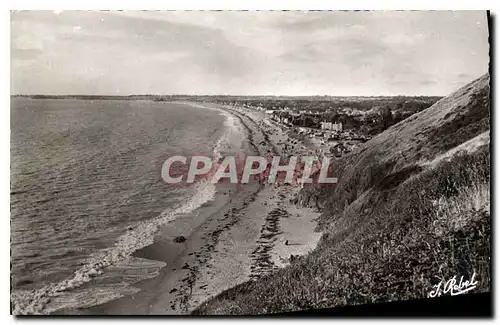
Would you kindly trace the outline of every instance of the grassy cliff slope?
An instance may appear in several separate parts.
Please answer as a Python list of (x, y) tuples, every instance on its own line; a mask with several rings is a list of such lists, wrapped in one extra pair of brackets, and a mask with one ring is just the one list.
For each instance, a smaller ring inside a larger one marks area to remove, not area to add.
[(429, 108), (389, 128), (349, 155), (334, 163), (332, 167), (339, 181), (336, 187), (325, 189), (304, 189), (298, 199), (301, 204), (318, 206), (323, 212), (319, 220), (319, 228), (323, 233), (321, 241), (313, 252), (296, 260), (290, 265), (256, 281), (249, 281), (232, 288), (205, 302), (193, 314), (253, 314), (270, 313), (428, 297), (433, 285), (457, 275), (469, 279), (475, 271), (478, 285), (474, 292), (490, 291), (490, 204), (489, 95), (489, 75), (485, 75), (439, 101)]

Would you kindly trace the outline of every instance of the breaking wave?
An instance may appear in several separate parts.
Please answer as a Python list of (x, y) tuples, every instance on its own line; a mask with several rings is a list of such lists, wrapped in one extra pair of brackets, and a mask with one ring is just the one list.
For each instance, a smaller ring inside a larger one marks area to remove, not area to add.
[[(174, 220), (176, 216), (191, 212), (214, 198), (215, 192), (215, 185), (207, 181), (203, 180), (195, 185), (194, 194), (186, 203), (170, 209), (166, 210), (153, 220), (143, 221), (118, 238), (114, 246), (102, 250), (90, 256), (86, 263), (74, 273), (73, 277), (57, 283), (50, 284), (37, 290), (13, 292), (12, 296), (13, 310), (13, 315), (45, 314), (55, 310), (45, 308), (47, 304), (51, 302), (52, 298), (60, 296), (66, 291), (76, 288), (90, 281), (90, 280), (103, 273), (105, 268), (112, 265), (115, 265), (128, 259), (132, 253), (139, 249), (147, 246), (153, 243), (154, 237), (162, 225), (165, 225)], [(163, 265), (156, 265), (160, 268), (164, 266), (164, 262)]]
[[(136, 251), (153, 243), (155, 236), (161, 227), (175, 220), (177, 216), (191, 212), (213, 199), (216, 193), (216, 186), (207, 180), (202, 180), (194, 185), (192, 195), (187, 202), (165, 210), (154, 219), (143, 221), (133, 227), (129, 227), (127, 231), (117, 239), (112, 247), (103, 249), (91, 255), (81, 267), (75, 271), (72, 277), (56, 283), (51, 283), (41, 288), (33, 290), (21, 290), (13, 291), (11, 297), (13, 315), (48, 314), (63, 308), (85, 307), (92, 305), (100, 304), (127, 294), (133, 293), (135, 289), (122, 285), (116, 286), (117, 290), (106, 290), (107, 294), (103, 296), (102, 288), (94, 288), (96, 292), (85, 295), (94, 297), (93, 304), (82, 298), (83, 293), (75, 293), (73, 297), (69, 297), (70, 292), (104, 273), (106, 267), (121, 265), (136, 259), (130, 256)], [(216, 143), (213, 150), (214, 159), (216, 163), (229, 151), (240, 151), (242, 143), (242, 129), (236, 117), (225, 111), (210, 107), (194, 104), (190, 104), (216, 110), (225, 116), (224, 131)], [(148, 261), (146, 266), (156, 269), (148, 277), (156, 276), (165, 263), (157, 261)], [(83, 290), (83, 292), (91, 291), (93, 288)]]

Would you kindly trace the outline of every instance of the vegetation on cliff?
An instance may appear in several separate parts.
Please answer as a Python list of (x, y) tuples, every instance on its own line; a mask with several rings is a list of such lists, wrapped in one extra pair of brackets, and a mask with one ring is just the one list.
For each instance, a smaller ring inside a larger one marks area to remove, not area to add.
[(490, 291), (490, 224), (489, 75), (485, 75), (428, 108), (393, 126), (363, 145), (351, 154), (335, 162), (333, 167), (339, 182), (335, 188), (315, 189), (304, 189), (298, 199), (299, 203), (318, 207), (323, 210), (318, 228), (323, 234), (320, 243), (310, 254), (294, 260), (292, 264), (256, 281), (249, 281), (232, 288), (205, 302), (195, 310), (193, 314), (252, 314), (271, 313), (420, 298), (426, 298), (436, 284), (456, 276), (470, 279), (474, 273), (478, 284), (474, 292)]

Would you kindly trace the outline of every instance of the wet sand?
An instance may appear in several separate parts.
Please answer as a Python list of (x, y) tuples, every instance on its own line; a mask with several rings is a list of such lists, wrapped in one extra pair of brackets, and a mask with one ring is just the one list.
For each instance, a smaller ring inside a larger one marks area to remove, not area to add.
[[(316, 225), (314, 220), (319, 214), (309, 209), (296, 207), (290, 202), (299, 190), (297, 186), (277, 186), (253, 182), (243, 185), (223, 183), (217, 185), (217, 194), (215, 199), (190, 214), (181, 216), (164, 227), (155, 239), (155, 243), (136, 252), (133, 256), (147, 259), (165, 262), (166, 266), (162, 269), (157, 277), (139, 282), (133, 285), (141, 291), (91, 308), (79, 310), (78, 314), (119, 315), (187, 314), (207, 299), (233, 286), (248, 280), (257, 278), (290, 263), (290, 255), (304, 254), (314, 248), (321, 234), (313, 231)], [(245, 127), (248, 134), (249, 150), (261, 155), (270, 154), (277, 154), (283, 157), (293, 154), (300, 155), (307, 154), (311, 150), (287, 137), (286, 130), (267, 118), (265, 114), (239, 107), (221, 107), (236, 116)], [(181, 243), (174, 242), (174, 238), (182, 235), (187, 239)]]

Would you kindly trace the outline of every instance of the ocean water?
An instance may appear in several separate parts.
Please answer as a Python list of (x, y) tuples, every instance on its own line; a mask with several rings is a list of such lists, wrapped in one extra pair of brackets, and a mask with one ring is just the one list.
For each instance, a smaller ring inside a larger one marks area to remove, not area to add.
[(128, 293), (132, 290), (129, 283), (157, 275), (163, 263), (130, 257), (135, 250), (151, 244), (157, 230), (180, 214), (190, 212), (212, 199), (215, 193), (215, 186), (205, 181), (182, 187), (165, 184), (161, 178), (161, 167), (166, 158), (172, 155), (211, 155), (216, 159), (222, 155), (231, 141), (239, 141), (237, 121), (227, 113), (197, 105), (149, 101), (42, 99), (13, 98), (11, 102), (11, 276), (13, 312), (17, 314), (53, 312), (63, 308), (73, 308), (101, 303)]

